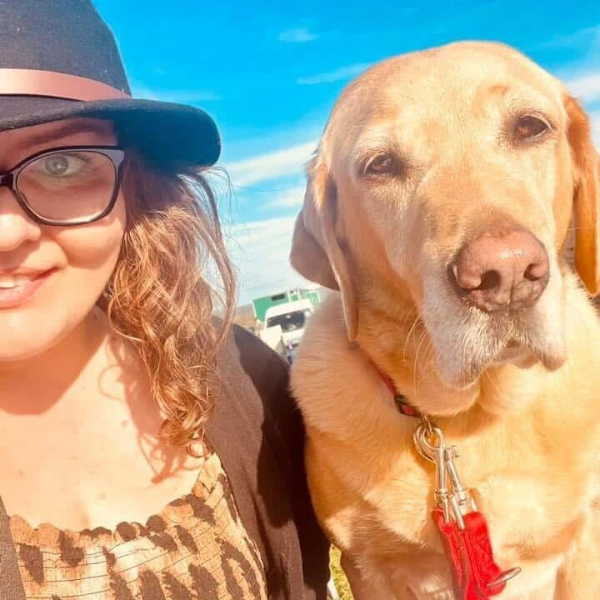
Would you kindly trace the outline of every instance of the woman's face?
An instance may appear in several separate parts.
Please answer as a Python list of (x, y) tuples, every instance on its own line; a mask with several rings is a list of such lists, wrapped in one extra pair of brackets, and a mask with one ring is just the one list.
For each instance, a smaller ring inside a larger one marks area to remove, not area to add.
[[(120, 192), (112, 211), (102, 219), (92, 223), (67, 227), (38, 224), (26, 214), (9, 188), (0, 186), (0, 365), (36, 357), (65, 339), (86, 320), (105, 288), (116, 264), (126, 225), (125, 203)], [(116, 146), (117, 140), (110, 122), (87, 119), (72, 119), (0, 133), (0, 174), (6, 172), (32, 155), (45, 150), (69, 146)], [(30, 185), (32, 199), (41, 193), (34, 182), (42, 177), (52, 182), (53, 199), (64, 196), (65, 207), (84, 199), (87, 192), (75, 185), (65, 184), (65, 179), (86, 165), (77, 158), (66, 155), (42, 162), (31, 170), (31, 183), (22, 175), (23, 186)]]

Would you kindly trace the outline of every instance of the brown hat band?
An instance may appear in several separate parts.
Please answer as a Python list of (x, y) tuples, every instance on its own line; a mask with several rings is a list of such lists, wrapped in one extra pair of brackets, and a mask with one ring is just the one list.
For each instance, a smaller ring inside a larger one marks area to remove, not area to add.
[(126, 99), (132, 96), (107, 84), (91, 79), (63, 73), (29, 69), (0, 69), (0, 95), (37, 96), (58, 98), (71, 100), (86, 101), (120, 99)]

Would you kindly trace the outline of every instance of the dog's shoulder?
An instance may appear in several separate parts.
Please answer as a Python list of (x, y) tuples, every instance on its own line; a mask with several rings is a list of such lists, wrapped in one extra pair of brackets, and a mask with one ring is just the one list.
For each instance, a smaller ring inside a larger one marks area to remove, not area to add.
[(299, 349), (295, 357), (291, 375), (291, 385), (293, 393), (303, 410), (324, 394), (326, 390), (336, 392), (340, 383), (340, 374), (347, 370), (349, 362), (352, 360), (353, 348), (347, 337), (344, 319), (342, 303), (339, 294), (330, 293), (315, 314), (310, 318)]
[(301, 363), (317, 356), (324, 357), (325, 352), (328, 361), (340, 354), (344, 355), (352, 349), (347, 337), (341, 298), (339, 293), (329, 293), (319, 308), (308, 322), (296, 362)]
[[(294, 362), (291, 378), (291, 389), (301, 409), (309, 432), (314, 428), (359, 443), (354, 432), (359, 431), (366, 421), (378, 422), (382, 417), (382, 413), (391, 410), (395, 413), (392, 400), (385, 402), (385, 395), (389, 393), (379, 374), (357, 343), (349, 341), (345, 323), (342, 302), (338, 294), (331, 294), (311, 319)], [(373, 401), (377, 398), (383, 401)]]

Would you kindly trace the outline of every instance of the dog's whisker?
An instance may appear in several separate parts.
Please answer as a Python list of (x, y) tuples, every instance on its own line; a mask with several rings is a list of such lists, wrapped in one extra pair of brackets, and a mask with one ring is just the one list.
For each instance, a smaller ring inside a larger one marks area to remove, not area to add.
[[(411, 335), (416, 331), (417, 326), (421, 321), (420, 314), (419, 316), (418, 312), (416, 308), (414, 310), (417, 314), (412, 324), (405, 341), (404, 350), (403, 361), (406, 361), (407, 356), (407, 352), (410, 342)], [(427, 332), (423, 332), (424, 335)]]
[[(422, 361), (422, 374), (425, 379), (425, 373), (430, 373), (432, 370), (430, 364), (430, 360), (435, 351), (431, 338), (428, 337), (427, 344), (424, 351), (424, 357)], [(417, 391), (417, 400), (421, 399), (420, 398), (420, 393), (421, 392)], [(420, 381), (415, 381), (416, 386), (420, 385)]]
[[(414, 307), (410, 309), (404, 317), (400, 330), (401, 331), (405, 330), (408, 322), (411, 317), (415, 314), (417, 314), (417, 319), (419, 318), (418, 316), (418, 312), (416, 308), (417, 307)], [(410, 331), (405, 340), (405, 343), (407, 343), (410, 337)], [(412, 330), (412, 325), (411, 328)]]
[(482, 375), (482, 378), (483, 382), (489, 384), (489, 385), (497, 396), (501, 395), (501, 390), (497, 384), (495, 380), (495, 378), (491, 377), (485, 370)]
[(422, 345), (425, 340), (428, 340), (429, 344), (429, 339), (426, 331), (423, 331), (419, 339), (414, 359), (413, 370), (413, 390), (416, 402), (419, 398), (419, 395), (417, 387), (418, 383), (418, 370), (420, 366), (419, 363), (419, 355)]

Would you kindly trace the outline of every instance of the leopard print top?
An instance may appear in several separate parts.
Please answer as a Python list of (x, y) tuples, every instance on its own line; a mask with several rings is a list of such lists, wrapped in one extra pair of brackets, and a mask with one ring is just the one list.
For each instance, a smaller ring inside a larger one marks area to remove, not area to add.
[(137, 523), (120, 523), (114, 532), (103, 528), (78, 532), (60, 530), (51, 525), (43, 525), (34, 529), (18, 516), (11, 517), (10, 524), (27, 599), (32, 600), (255, 600), (267, 600), (264, 568), (257, 548), (246, 532), (240, 520), (227, 479), (217, 455), (213, 453), (205, 464), (191, 493), (170, 503), (161, 514), (150, 517), (145, 526)]

